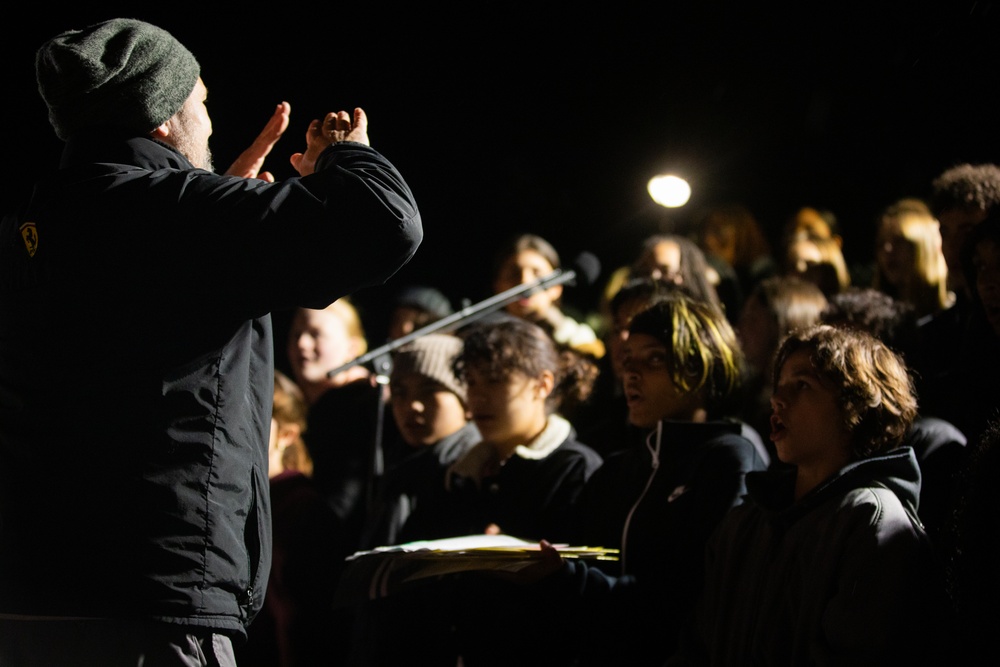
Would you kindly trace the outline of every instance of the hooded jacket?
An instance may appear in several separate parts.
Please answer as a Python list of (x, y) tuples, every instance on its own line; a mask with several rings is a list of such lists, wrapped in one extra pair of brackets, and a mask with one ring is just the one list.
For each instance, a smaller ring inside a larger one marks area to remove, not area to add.
[(197, 170), (172, 147), (148, 138), (87, 137), (67, 142), (59, 170), (38, 184), (27, 207), (0, 223), (0, 615), (146, 619), (203, 627), (239, 636), (260, 608), (270, 564), (270, 512), (266, 455), (273, 395), (272, 310), (302, 306), (320, 308), (359, 288), (384, 282), (413, 256), (423, 236), (420, 217), (408, 186), (388, 160), (366, 145), (347, 142), (331, 146), (320, 156), (315, 174), (272, 184)]
[(682, 650), (668, 665), (839, 665), (938, 664), (932, 658), (945, 604), (939, 575), (926, 534), (916, 515), (921, 474), (913, 451), (907, 447), (852, 463), (794, 503), (794, 468), (747, 474), (749, 501), (731, 511), (713, 536), (707, 551), (705, 587), (691, 635), (685, 635)]
[(704, 546), (715, 527), (746, 492), (745, 476), (766, 467), (756, 447), (744, 435), (741, 423), (722, 419), (705, 422), (662, 420), (638, 445), (609, 456), (584, 487), (567, 538), (571, 544), (620, 548), (618, 561), (590, 561), (567, 559), (562, 568), (537, 586), (536, 596), (564, 612), (568, 649), (578, 653), (580, 665), (622, 664), (637, 665), (660, 665), (675, 649), (679, 629), (697, 597), (703, 574)]

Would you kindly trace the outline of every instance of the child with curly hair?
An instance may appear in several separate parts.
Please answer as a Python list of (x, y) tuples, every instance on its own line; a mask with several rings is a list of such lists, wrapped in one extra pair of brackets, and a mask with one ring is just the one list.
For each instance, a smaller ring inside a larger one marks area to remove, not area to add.
[(689, 633), (668, 665), (823, 664), (934, 664), (936, 640), (944, 631), (943, 579), (916, 511), (921, 479), (913, 450), (900, 446), (918, 408), (907, 368), (896, 353), (868, 333), (820, 325), (788, 335), (779, 349), (773, 370), (771, 435), (778, 457), (790, 467), (747, 474), (748, 501), (728, 514), (710, 540), (706, 554), (705, 586)]
[(573, 402), (587, 400), (597, 375), (597, 366), (589, 357), (556, 345), (541, 327), (521, 318), (506, 317), (499, 321), (476, 324), (463, 332), (464, 346), (455, 361), (456, 376), (467, 384), (468, 407), (483, 439), (450, 466), (445, 483), (455, 499), (456, 518), (464, 529), (455, 533), (503, 532), (527, 539), (548, 538), (565, 523), (568, 512), (591, 474), (603, 463), (600, 454), (577, 439), (575, 428), (560, 412)]

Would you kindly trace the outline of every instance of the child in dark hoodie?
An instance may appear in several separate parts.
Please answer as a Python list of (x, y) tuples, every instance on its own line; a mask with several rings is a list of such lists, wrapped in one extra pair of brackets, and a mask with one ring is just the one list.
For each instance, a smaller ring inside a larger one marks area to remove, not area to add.
[(912, 449), (900, 446), (918, 408), (906, 366), (885, 344), (866, 333), (820, 325), (789, 335), (781, 345), (774, 364), (771, 433), (778, 457), (791, 467), (747, 474), (748, 501), (732, 510), (716, 531), (706, 550), (706, 581), (691, 631), (668, 665), (932, 664), (939, 661), (937, 638), (946, 633), (942, 579), (925, 532), (916, 514), (921, 475)]

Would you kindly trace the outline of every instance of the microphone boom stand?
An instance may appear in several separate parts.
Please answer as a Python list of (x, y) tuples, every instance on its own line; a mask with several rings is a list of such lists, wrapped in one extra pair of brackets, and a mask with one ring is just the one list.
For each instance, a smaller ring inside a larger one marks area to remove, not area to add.
[(402, 346), (425, 335), (439, 331), (450, 332), (502, 308), (528, 294), (533, 294), (553, 286), (569, 283), (573, 284), (576, 278), (576, 271), (557, 269), (550, 274), (507, 290), (427, 325), (364, 354), (328, 372), (327, 377), (332, 377), (356, 365), (368, 363), (392, 352)]

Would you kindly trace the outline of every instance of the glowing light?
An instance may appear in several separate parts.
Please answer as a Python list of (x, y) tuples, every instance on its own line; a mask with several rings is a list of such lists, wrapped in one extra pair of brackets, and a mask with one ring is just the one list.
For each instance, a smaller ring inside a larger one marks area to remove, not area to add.
[(680, 207), (687, 203), (691, 194), (691, 187), (684, 179), (673, 175), (659, 175), (654, 177), (648, 182), (647, 189), (652, 199), (659, 205), (670, 208)]

